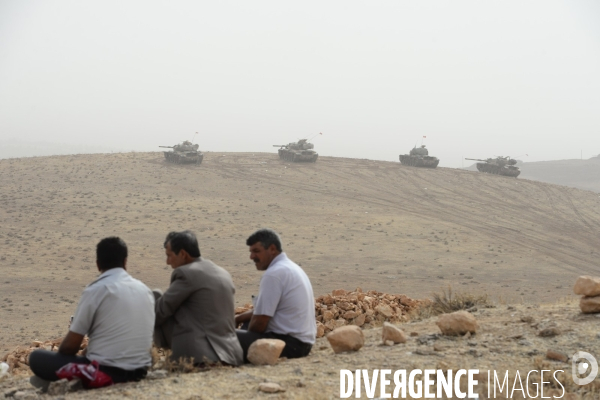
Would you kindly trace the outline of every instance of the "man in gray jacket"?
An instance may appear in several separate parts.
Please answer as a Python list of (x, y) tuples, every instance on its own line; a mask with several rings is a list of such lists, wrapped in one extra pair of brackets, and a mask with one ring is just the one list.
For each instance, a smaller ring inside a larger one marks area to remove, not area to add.
[(201, 257), (196, 236), (190, 231), (168, 233), (164, 244), (166, 256), (166, 263), (174, 269), (171, 276), (171, 284), (164, 294), (155, 289), (156, 303), (156, 316), (154, 341), (157, 346), (172, 349), (171, 359), (175, 361), (182, 359), (192, 359), (195, 365), (204, 365), (219, 362), (230, 365), (240, 365), (243, 361), (243, 353), (236, 335), (234, 320), (234, 299), (235, 287), (229, 273), (209, 260)]

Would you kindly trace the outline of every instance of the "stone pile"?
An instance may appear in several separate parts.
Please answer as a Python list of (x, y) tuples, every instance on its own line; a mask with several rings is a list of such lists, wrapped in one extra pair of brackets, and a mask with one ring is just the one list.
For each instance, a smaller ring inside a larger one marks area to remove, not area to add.
[(588, 276), (580, 276), (577, 280), (574, 286), (574, 293), (583, 296), (580, 301), (580, 308), (583, 313), (600, 313), (600, 278)]
[[(382, 326), (384, 322), (408, 322), (410, 312), (424, 305), (430, 300), (415, 300), (400, 294), (388, 294), (372, 290), (364, 293), (360, 287), (354, 291), (347, 291), (343, 289), (333, 290), (331, 294), (320, 296), (315, 299), (315, 314), (317, 322), (317, 337), (319, 338), (339, 327), (349, 325), (354, 325), (365, 328), (369, 328)], [(253, 308), (249, 303), (235, 309), (235, 313), (240, 314)]]
[(413, 310), (423, 305), (424, 301), (411, 299), (404, 295), (395, 295), (374, 291), (363, 292), (359, 287), (355, 291), (350, 292), (342, 289), (333, 290), (331, 294), (320, 296), (315, 299), (315, 312), (317, 323), (317, 337), (321, 337), (339, 327), (347, 325), (354, 325), (365, 328), (381, 326), (385, 322), (406, 322), (409, 318), (408, 314)]
[[(0, 360), (7, 363), (12, 374), (23, 372), (29, 374), (29, 369), (28, 362), (30, 353), (39, 349), (44, 349), (50, 351), (58, 351), (58, 348), (62, 340), (62, 338), (44, 341), (34, 341), (28, 346), (19, 346), (12, 351), (4, 355)], [(83, 341), (78, 354), (82, 354), (83, 350), (87, 349), (88, 341), (87, 336)]]

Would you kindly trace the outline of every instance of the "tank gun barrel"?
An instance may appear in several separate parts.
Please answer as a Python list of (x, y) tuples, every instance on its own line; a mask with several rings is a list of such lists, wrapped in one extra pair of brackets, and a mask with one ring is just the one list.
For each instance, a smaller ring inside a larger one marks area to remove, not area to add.
[(279, 148), (284, 147), (285, 147), (288, 145), (273, 145), (273, 147), (281, 147)]
[(488, 160), (479, 159), (465, 158), (465, 160), (479, 161), (483, 161), (484, 162)]
[(174, 148), (174, 146), (159, 146), (157, 147), (164, 148)]

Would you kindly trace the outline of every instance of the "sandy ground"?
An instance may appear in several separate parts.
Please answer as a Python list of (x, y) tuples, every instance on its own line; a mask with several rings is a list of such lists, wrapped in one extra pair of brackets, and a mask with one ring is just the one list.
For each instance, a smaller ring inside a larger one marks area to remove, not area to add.
[(162, 244), (167, 231), (189, 229), (198, 233), (202, 254), (230, 271), (237, 287), (237, 304), (247, 303), (257, 290), (260, 275), (249, 260), (245, 239), (256, 228), (267, 226), (280, 231), (285, 251), (309, 273), (317, 296), (334, 289), (359, 287), (421, 298), (448, 286), (473, 293), (487, 293), (503, 302), (532, 304), (551, 302), (571, 295), (571, 286), (578, 274), (597, 274), (600, 237), (600, 197), (595, 193), (550, 184), (446, 168), (431, 170), (412, 168), (391, 162), (322, 157), (314, 164), (285, 164), (272, 153), (207, 153), (201, 166), (184, 166), (165, 163), (162, 153), (125, 153), (117, 154), (62, 156), (0, 160), (0, 336), (0, 353), (16, 345), (64, 335), (83, 287), (97, 276), (94, 250), (99, 239), (111, 235), (121, 236), (130, 247), (128, 271), (151, 287), (167, 287), (171, 269), (165, 265)]
[[(367, 369), (371, 378), (374, 369), (406, 370), (421, 369), (441, 369), (445, 370), (478, 369), (476, 392), (482, 399), (495, 398), (488, 395), (488, 371), (490, 371), (490, 394), (493, 394), (494, 371), (503, 380), (507, 370), (509, 383), (501, 394), (497, 386), (497, 398), (506, 398), (508, 386), (526, 389), (533, 396), (540, 387), (540, 371), (545, 370), (544, 398), (582, 399), (591, 400), (598, 399), (600, 386), (596, 382), (583, 388), (572, 383), (570, 362), (546, 359), (548, 350), (569, 355), (582, 350), (598, 356), (600, 352), (598, 341), (598, 318), (594, 315), (581, 315), (575, 302), (563, 300), (552, 305), (512, 305), (497, 304), (495, 308), (476, 307), (472, 312), (479, 322), (479, 330), (476, 335), (463, 337), (443, 337), (435, 324), (437, 317), (406, 323), (399, 326), (409, 335), (408, 343), (385, 347), (381, 342), (381, 328), (365, 330), (365, 346), (356, 353), (334, 354), (325, 338), (319, 339), (310, 355), (304, 359), (282, 360), (275, 366), (258, 366), (247, 365), (236, 368), (217, 368), (195, 373), (171, 373), (162, 379), (123, 384), (90, 392), (69, 393), (66, 398), (79, 399), (93, 398), (102, 399), (244, 399), (248, 398), (293, 399), (334, 399), (340, 397), (340, 369)], [(0, 383), (0, 393), (20, 389), (35, 397), (27, 378), (18, 376)], [(262, 382), (275, 382), (285, 389), (284, 393), (270, 394), (262, 393), (257, 389)], [(538, 333), (550, 325), (558, 330), (558, 336), (542, 337)], [(557, 375), (562, 387), (553, 380), (554, 371), (563, 370)], [(521, 392), (516, 390), (511, 398), (522, 399)], [(374, 397), (379, 398), (381, 391), (377, 384)], [(366, 398), (365, 387), (362, 383), (361, 398)], [(530, 375), (529, 386), (526, 376), (532, 370), (538, 371)], [(393, 384), (386, 392), (392, 394)], [(464, 380), (462, 388), (466, 389)], [(39, 398), (50, 398), (46, 395)]]

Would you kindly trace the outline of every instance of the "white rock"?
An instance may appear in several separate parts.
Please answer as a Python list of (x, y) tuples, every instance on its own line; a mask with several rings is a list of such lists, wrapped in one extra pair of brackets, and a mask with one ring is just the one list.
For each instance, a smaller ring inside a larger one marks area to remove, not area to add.
[(284, 341), (277, 339), (259, 339), (250, 345), (247, 357), (250, 362), (255, 365), (273, 365), (277, 363), (278, 359), (286, 345)]
[(476, 319), (470, 312), (462, 310), (453, 313), (440, 315), (436, 323), (444, 335), (452, 336), (463, 335), (467, 333), (476, 333), (478, 326)]
[(591, 297), (600, 295), (600, 278), (596, 277), (586, 276), (580, 276), (577, 280), (574, 286), (574, 293), (578, 295), (582, 295)]
[(581, 298), (580, 303), (580, 308), (583, 314), (584, 313), (600, 313), (600, 296), (595, 296), (591, 297), (585, 296)]
[(406, 343), (407, 337), (403, 331), (397, 327), (387, 322), (384, 322), (382, 330), (382, 340), (384, 344), (387, 341), (391, 341), (395, 344), (400, 343)]
[(364, 344), (364, 335), (361, 329), (355, 325), (349, 325), (347, 326), (340, 327), (327, 334), (326, 336), (333, 350), (336, 354), (338, 353), (350, 351), (358, 351)]
[(271, 393), (284, 392), (285, 390), (279, 384), (271, 382), (264, 382), (266, 383), (261, 383), (259, 386), (259, 390), (266, 393)]

